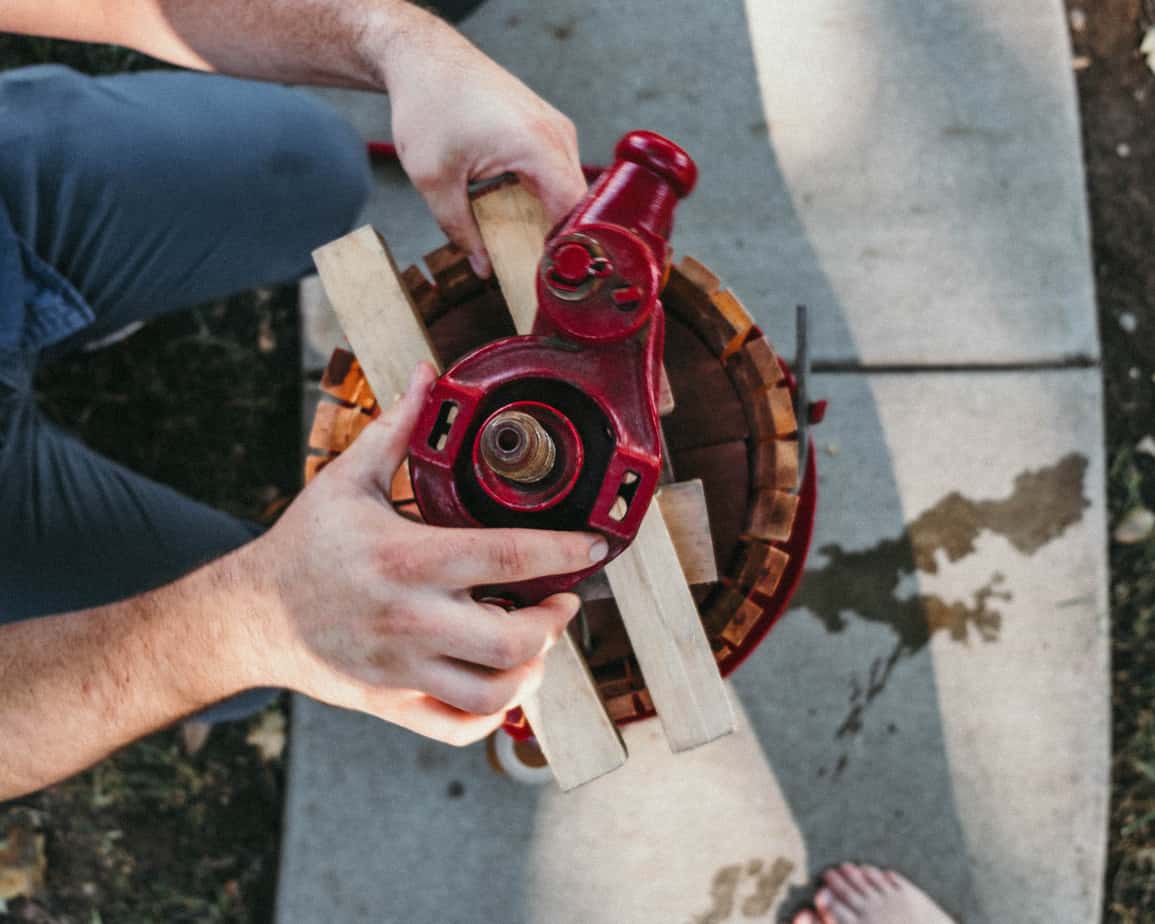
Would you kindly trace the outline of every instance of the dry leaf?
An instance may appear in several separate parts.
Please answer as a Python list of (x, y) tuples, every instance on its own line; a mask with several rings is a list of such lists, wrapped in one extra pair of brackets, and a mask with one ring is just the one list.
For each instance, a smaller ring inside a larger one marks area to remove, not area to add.
[(212, 723), (197, 721), (187, 721), (181, 725), (181, 736), (185, 753), (190, 756), (195, 756), (204, 746), (212, 730)]
[(1155, 530), (1155, 513), (1144, 507), (1136, 507), (1129, 511), (1118, 524), (1113, 533), (1114, 541), (1124, 544), (1134, 544), (1146, 540)]
[(276, 338), (272, 326), (271, 319), (267, 316), (262, 316), (258, 323), (258, 329), (257, 344), (259, 352), (266, 354), (273, 352), (276, 348), (277, 344)]
[(43, 890), (46, 864), (43, 833), (39, 829), (38, 817), (31, 810), (15, 809), (9, 812), (0, 833), (0, 901), (20, 897), (35, 897)]
[(263, 762), (267, 762), (280, 759), (284, 750), (286, 737), (285, 732), (285, 716), (278, 708), (264, 712), (246, 737), (246, 742), (257, 749)]

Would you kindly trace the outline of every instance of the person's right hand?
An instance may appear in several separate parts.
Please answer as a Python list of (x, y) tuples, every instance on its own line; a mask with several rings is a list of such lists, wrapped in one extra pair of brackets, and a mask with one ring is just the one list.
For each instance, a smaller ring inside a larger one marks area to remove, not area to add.
[(458, 745), (475, 741), (499, 726), (507, 709), (517, 704), (540, 683), (545, 653), (579, 609), (575, 594), (557, 594), (536, 606), (510, 611), (473, 601), (469, 589), (580, 570), (607, 554), (604, 539), (584, 533), (504, 529), (447, 529), (414, 522), (395, 513), (388, 500), (392, 477), (405, 458), (410, 435), (435, 373), (425, 365), (419, 366), (405, 395), (360, 435), (354, 444), (315, 478), (269, 532), (246, 548), (251, 567), (265, 569), (267, 595), (277, 602), (256, 643), (264, 649), (265, 683), (285, 686), (335, 705), (367, 712), (435, 739)]

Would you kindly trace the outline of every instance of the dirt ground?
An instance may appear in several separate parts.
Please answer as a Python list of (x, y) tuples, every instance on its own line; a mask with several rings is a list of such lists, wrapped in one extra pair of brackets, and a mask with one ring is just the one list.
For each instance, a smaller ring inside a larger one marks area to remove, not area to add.
[[(43, 843), (44, 881), (35, 898), (9, 900), (0, 920), (54, 924), (217, 922), (260, 924), (271, 920), (284, 771), (276, 748), (282, 702), (251, 722), (215, 728), (202, 748), (191, 754), (177, 729), (151, 736), (69, 782), (0, 808), (0, 864), (21, 850), (34, 857)], [(200, 499), (250, 519), (270, 516), (298, 487), (299, 393), (296, 307), (292, 291), (257, 292), (159, 321), (129, 341), (95, 355), (74, 357), (42, 373), (38, 385), (45, 408), (102, 452)], [(1155, 77), (1137, 51), (1144, 29), (1155, 24), (1155, 0), (1102, 0), (1094, 4), (1069, 3), (1076, 77), (1080, 96), (1104, 357), (1112, 525), (1137, 506), (1155, 508), (1155, 455), (1140, 449), (1142, 438), (1155, 435), (1155, 130)], [(1115, 752), (1105, 919), (1128, 924), (1155, 921), (1155, 542), (1111, 543)], [(93, 73), (138, 68), (150, 62), (120, 50), (0, 36), (0, 69), (53, 60)]]
[[(1103, 0), (1083, 7), (1081, 17), (1070, 3), (1075, 56), (1083, 56), (1078, 73), (1104, 364), (1108, 442), (1109, 508), (1113, 524), (1135, 507), (1155, 508), (1155, 457), (1139, 448), (1142, 438), (1155, 435), (1155, 266), (1155, 77), (1137, 50), (1145, 29), (1155, 24), (1155, 4), (1133, 0)], [(1113, 789), (1105, 909), (1107, 920), (1138, 924), (1155, 920), (1155, 548), (1151, 539), (1133, 544), (1111, 543), (1114, 737)]]

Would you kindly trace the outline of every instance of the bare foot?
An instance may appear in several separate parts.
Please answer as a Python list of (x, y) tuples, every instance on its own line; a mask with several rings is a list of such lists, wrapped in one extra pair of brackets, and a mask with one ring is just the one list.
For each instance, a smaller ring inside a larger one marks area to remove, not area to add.
[(950, 918), (923, 892), (898, 873), (870, 866), (845, 863), (822, 873), (823, 884), (815, 895), (815, 908), (800, 911), (793, 920), (793, 924), (953, 924)]

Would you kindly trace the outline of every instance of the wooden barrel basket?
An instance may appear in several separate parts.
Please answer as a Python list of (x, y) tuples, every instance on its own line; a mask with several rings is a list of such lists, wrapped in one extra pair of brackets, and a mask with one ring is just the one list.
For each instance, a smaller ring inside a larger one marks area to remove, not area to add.
[[(817, 483), (813, 451), (805, 453), (807, 471), (800, 473), (794, 378), (736, 296), (706, 266), (687, 256), (672, 268), (661, 297), (667, 320), (665, 365), (675, 406), (661, 421), (674, 481), (702, 479), (719, 581), (690, 587), (722, 675), (727, 677), (750, 655), (784, 611), (800, 579), (813, 528)], [(477, 279), (463, 253), (448, 244), (425, 257), (432, 281), (415, 265), (401, 273), (445, 366), (491, 340), (516, 335), (497, 282)], [(586, 597), (583, 608), (586, 622), (585, 653), (610, 716), (620, 725), (654, 715), (654, 708), (613, 599)], [(321, 383), (322, 396), (313, 420), (305, 471), (307, 481), (348, 446), (380, 410), (353, 354), (338, 348), (330, 360)], [(392, 501), (401, 514), (420, 519), (405, 471), (393, 482)], [(506, 726), (516, 737), (519, 728)]]

